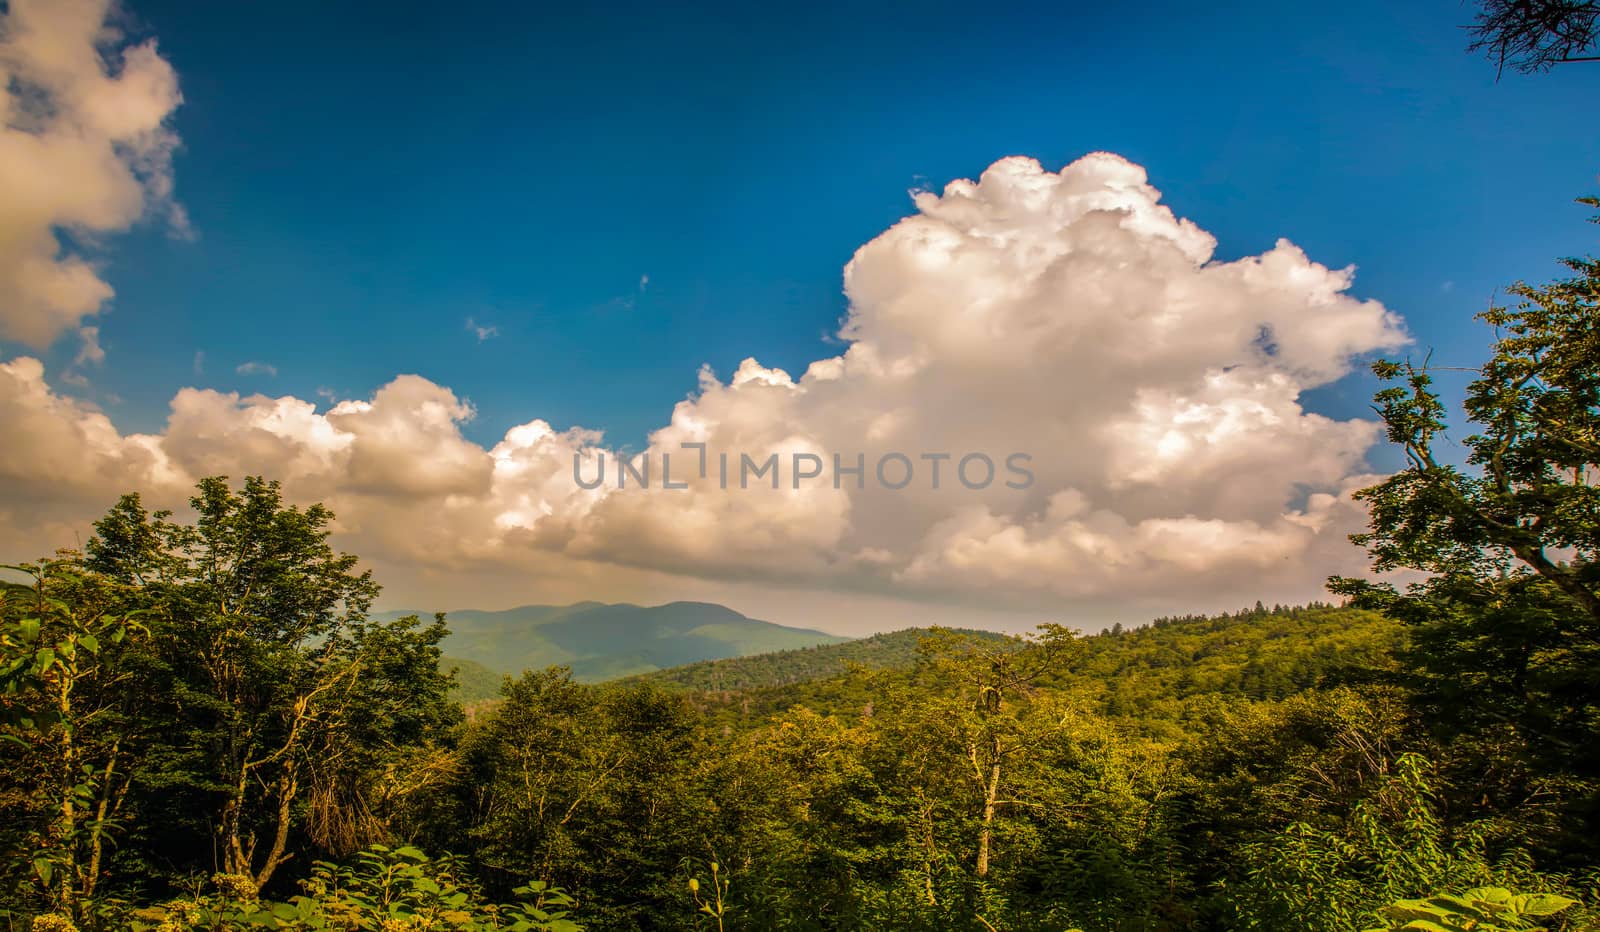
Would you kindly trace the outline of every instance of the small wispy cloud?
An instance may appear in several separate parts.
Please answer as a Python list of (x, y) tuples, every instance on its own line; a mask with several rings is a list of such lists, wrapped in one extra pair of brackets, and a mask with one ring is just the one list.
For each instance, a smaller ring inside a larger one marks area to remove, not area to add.
[(101, 365), (105, 359), (105, 352), (99, 342), (99, 328), (95, 326), (84, 326), (79, 328), (78, 332), (81, 339), (81, 345), (75, 359), (76, 365)]
[(260, 361), (249, 361), (238, 366), (235, 370), (237, 374), (245, 376), (261, 376), (274, 377), (279, 373), (275, 366)]
[(193, 369), (194, 375), (199, 376), (204, 375), (205, 351), (198, 351), (194, 354), (193, 365)]
[(91, 325), (85, 325), (76, 329), (81, 343), (70, 368), (63, 372), (60, 377), (63, 383), (81, 389), (88, 389), (90, 384), (87, 376), (82, 370), (91, 367), (100, 367), (104, 362), (106, 355), (99, 341), (99, 327)]
[(466, 329), (475, 335), (479, 342), (484, 342), (499, 335), (498, 327), (493, 325), (483, 325), (478, 323), (474, 317), (468, 317), (465, 322)]
[(637, 286), (632, 292), (619, 295), (608, 300), (597, 306), (595, 310), (606, 311), (632, 311), (636, 306), (639, 298), (645, 294), (650, 283), (650, 278), (648, 274), (641, 274)]

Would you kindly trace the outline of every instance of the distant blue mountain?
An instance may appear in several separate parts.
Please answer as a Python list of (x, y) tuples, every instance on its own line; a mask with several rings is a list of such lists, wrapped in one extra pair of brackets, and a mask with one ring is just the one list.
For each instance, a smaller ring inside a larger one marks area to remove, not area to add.
[[(592, 682), (645, 673), (690, 663), (838, 643), (849, 639), (814, 630), (792, 628), (750, 618), (722, 605), (698, 602), (677, 602), (656, 606), (586, 602), (563, 606), (533, 605), (498, 611), (460, 610), (447, 613), (451, 633), (443, 646), (445, 655), (476, 662), (494, 672), (514, 674), (558, 664), (570, 665), (577, 680)], [(376, 617), (387, 620), (415, 614), (428, 618), (431, 612), (405, 610), (377, 613)]]

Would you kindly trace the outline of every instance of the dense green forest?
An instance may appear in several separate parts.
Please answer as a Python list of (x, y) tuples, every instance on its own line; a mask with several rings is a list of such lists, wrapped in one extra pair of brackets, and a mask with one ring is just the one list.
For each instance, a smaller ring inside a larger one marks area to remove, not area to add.
[[(739, 690), (782, 686), (837, 676), (858, 668), (889, 668), (910, 666), (917, 656), (926, 629), (905, 629), (834, 644), (692, 663), (637, 677), (638, 681), (712, 691)], [(1006, 636), (989, 631), (961, 630), (962, 635), (996, 644), (1008, 641)]]
[(378, 584), (329, 543), (331, 513), (286, 505), (274, 482), (204, 480), (184, 516), (149, 511), (130, 493), (96, 524), (82, 552), (12, 567), (0, 604), (0, 912), (11, 929), (679, 929), (1266, 930), (1600, 928), (1600, 487), (1600, 262), (1573, 259), (1574, 279), (1512, 289), (1520, 304), (1484, 314), (1497, 339), (1464, 402), (1475, 432), (1444, 456), (1445, 409), (1426, 367), (1380, 361), (1378, 408), (1407, 465), (1365, 492), (1372, 529), (1356, 539), (1385, 577), (1331, 580), (1337, 603), (1168, 619), (1084, 637), (1054, 625), (1025, 640), (934, 629), (588, 685), (560, 666), (509, 677), (469, 721), (457, 690), (484, 687), (484, 670), (441, 659), (448, 619), (372, 616)]
[(471, 708), (480, 703), (493, 700), (498, 697), (504, 677), (485, 666), (474, 661), (452, 656), (443, 656), (440, 663), (441, 669), (452, 676), (453, 680), (450, 696), (464, 707)]

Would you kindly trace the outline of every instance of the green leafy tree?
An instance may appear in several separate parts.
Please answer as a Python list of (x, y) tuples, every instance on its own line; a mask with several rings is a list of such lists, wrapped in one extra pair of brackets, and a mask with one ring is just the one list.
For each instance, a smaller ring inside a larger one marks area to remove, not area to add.
[(527, 673), (506, 685), (503, 703), (474, 727), (466, 742), (467, 772), (465, 808), (471, 819), (472, 854), (504, 882), (533, 878), (560, 884), (585, 898), (590, 914), (610, 923), (627, 925), (681, 910), (683, 877), (677, 866), (683, 856), (705, 850), (702, 807), (690, 790), (692, 773), (699, 758), (683, 698), (646, 685), (602, 690), (573, 682), (567, 667)]
[[(1356, 579), (1334, 579), (1331, 588), (1413, 626), (1416, 649), (1408, 654), (1419, 674), (1419, 695), (1446, 736), (1481, 741), (1494, 726), (1508, 728), (1521, 747), (1494, 751), (1496, 761), (1516, 758), (1547, 778), (1565, 775), (1588, 785), (1561, 793), (1558, 808), (1542, 799), (1536, 809), (1559, 812), (1575, 838), (1592, 838), (1600, 810), (1592, 780), (1600, 770), (1600, 566), (1600, 318), (1600, 262), (1589, 258), (1565, 260), (1574, 276), (1544, 286), (1516, 285), (1510, 291), (1522, 301), (1480, 315), (1497, 330), (1492, 354), (1467, 389), (1463, 410), (1476, 431), (1462, 442), (1466, 461), (1458, 466), (1440, 453), (1447, 427), (1446, 409), (1427, 366), (1379, 361), (1376, 374), (1397, 384), (1376, 395), (1389, 438), (1403, 450), (1407, 466), (1358, 496), (1370, 505), (1371, 530), (1352, 539), (1368, 549), (1376, 571), (1410, 570), (1427, 576), (1405, 587)], [(1503, 780), (1497, 795), (1531, 801), (1549, 794), (1548, 780)]]
[(1039, 702), (1038, 680), (1064, 666), (1078, 650), (1069, 628), (1047, 624), (1037, 642), (1024, 647), (1008, 644), (994, 647), (957, 636), (935, 635), (925, 647), (927, 674), (951, 686), (950, 701), (933, 706), (929, 725), (946, 730), (970, 766), (970, 776), (980, 802), (973, 874), (980, 879), (989, 875), (996, 819), (1008, 809), (1024, 803), (1011, 789), (1019, 784), (1016, 771), (1025, 769), (1036, 747), (1070, 722), (1063, 710)]
[(1383, 361), (1373, 365), (1378, 377), (1399, 383), (1376, 396), (1390, 441), (1402, 448), (1408, 465), (1384, 482), (1359, 494), (1372, 508), (1372, 530), (1354, 539), (1372, 553), (1376, 570), (1413, 569), (1444, 577), (1496, 581), (1519, 569), (1539, 574), (1569, 598), (1573, 610), (1563, 629), (1573, 637), (1594, 641), (1600, 634), (1600, 489), (1595, 480), (1600, 463), (1600, 260), (1566, 259), (1576, 276), (1544, 286), (1515, 285), (1510, 292), (1523, 300), (1513, 308), (1495, 307), (1479, 316), (1498, 331), (1493, 354), (1468, 388), (1463, 410), (1478, 432), (1464, 439), (1467, 469), (1447, 462), (1436, 451), (1446, 429), (1446, 410), (1427, 367)]
[(302, 509), (284, 504), (278, 484), (250, 477), (238, 491), (220, 477), (202, 480), (191, 502), (194, 523), (175, 522), (169, 512), (146, 513), (137, 495), (125, 496), (97, 526), (88, 548), (88, 567), (133, 590), (153, 633), (156, 662), (151, 673), (170, 700), (162, 711), (165, 740), (145, 761), (147, 820), (161, 812), (175, 847), (192, 847), (195, 830), (208, 824), (224, 873), (247, 876), (262, 887), (293, 854), (294, 830), (305, 823), (308, 804), (354, 816), (311, 821), (326, 848), (352, 847), (383, 832), (373, 821), (360, 774), (371, 773), (384, 747), (405, 749), (450, 724), (454, 709), (445, 698), (451, 681), (437, 670), (437, 643), (446, 634), (442, 621), (424, 629), (411, 619), (387, 626), (368, 621), (367, 612), (379, 589), (367, 572), (357, 572), (357, 557), (335, 551), (328, 542), (333, 514), (319, 504)]
[(0, 744), (15, 753), (0, 779), (8, 826), (0, 835), (25, 856), (18, 859), (28, 873), (22, 884), (36, 893), (36, 902), (69, 915), (80, 915), (82, 902), (92, 900), (106, 868), (106, 854), (129, 788), (130, 757), (142, 734), (135, 684), (117, 661), (145, 631), (133, 614), (120, 611), (114, 590), (81, 569), (75, 554), (60, 559), (0, 568), (29, 576), (32, 586), (7, 586), (0, 594)]

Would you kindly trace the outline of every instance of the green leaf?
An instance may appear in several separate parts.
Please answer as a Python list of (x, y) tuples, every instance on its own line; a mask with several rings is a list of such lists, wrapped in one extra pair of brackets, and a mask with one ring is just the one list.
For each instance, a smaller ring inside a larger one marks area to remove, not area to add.
[(1576, 903), (1576, 899), (1554, 894), (1522, 894), (1512, 898), (1510, 904), (1516, 914), (1531, 916), (1549, 916), (1566, 909)]

